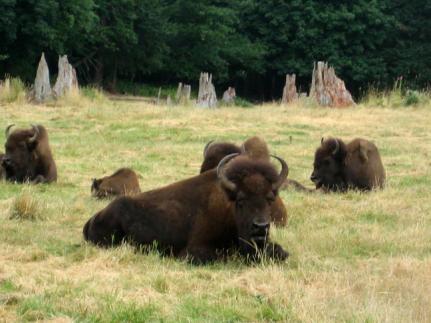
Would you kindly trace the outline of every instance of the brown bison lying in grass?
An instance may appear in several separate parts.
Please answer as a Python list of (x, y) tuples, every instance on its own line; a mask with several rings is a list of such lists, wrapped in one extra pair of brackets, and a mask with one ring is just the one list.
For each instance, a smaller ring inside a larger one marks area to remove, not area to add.
[(279, 187), (288, 175), (288, 165), (280, 158), (276, 157), (283, 166), (279, 175), (271, 164), (263, 161), (256, 161), (242, 156), (235, 158), (235, 154), (227, 156), (221, 161), (216, 169), (205, 172), (197, 176), (154, 190), (131, 197), (120, 197), (89, 219), (83, 229), (84, 239), (101, 246), (116, 245), (126, 240), (136, 245), (143, 246), (156, 243), (159, 248), (180, 257), (186, 257), (195, 263), (204, 263), (215, 260), (221, 255), (232, 250), (238, 250), (241, 255), (253, 260), (264, 258), (283, 260), (289, 256), (280, 245), (270, 242), (269, 237), (271, 207), (277, 196)]
[(322, 137), (321, 146), (315, 151), (314, 169), (310, 179), (315, 183), (317, 189), (321, 188), (325, 191), (345, 191), (348, 189), (371, 190), (377, 188), (383, 188), (385, 181), (385, 171), (377, 147), (370, 141), (363, 139), (357, 138), (346, 144), (340, 139), (330, 138), (324, 141)]
[(134, 171), (128, 168), (121, 168), (111, 175), (98, 179), (94, 179), (91, 187), (91, 191), (93, 196), (98, 198), (113, 197), (111, 196), (130, 195), (137, 194), (141, 192), (137, 175)]
[(5, 172), (5, 176), (8, 181), (17, 182), (46, 183), (55, 182), (57, 179), (57, 169), (50, 149), (47, 131), (42, 125), (32, 125), (30, 129), (17, 129), (11, 132), (12, 124), (6, 128), (5, 135), (6, 133), (5, 154), (2, 159), (2, 165)]
[[(216, 167), (220, 161), (227, 155), (234, 153), (240, 153), (253, 160), (258, 160), (270, 163), (270, 157), (269, 150), (265, 141), (259, 137), (255, 136), (248, 139), (239, 147), (232, 143), (222, 142), (218, 143), (210, 142), (205, 146), (204, 153), (204, 160), (201, 167), (201, 173)], [(287, 224), (288, 217), (286, 209), (283, 202), (278, 195), (271, 207), (271, 212), (270, 216), (272, 222), (277, 225), (284, 226)]]
[(5, 175), (5, 171), (2, 165), (2, 163), (4, 155), (3, 153), (0, 153), (0, 180), (2, 180), (3, 179)]

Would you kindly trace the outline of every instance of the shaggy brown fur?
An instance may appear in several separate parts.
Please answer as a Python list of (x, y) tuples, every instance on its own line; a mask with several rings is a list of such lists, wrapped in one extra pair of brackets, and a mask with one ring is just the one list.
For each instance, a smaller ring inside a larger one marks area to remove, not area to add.
[(194, 177), (154, 190), (131, 197), (120, 197), (89, 219), (83, 230), (84, 238), (100, 246), (116, 245), (125, 240), (139, 246), (157, 244), (159, 248), (180, 257), (186, 257), (195, 263), (204, 263), (218, 259), (220, 255), (236, 248), (240, 254), (250, 259), (258, 259), (263, 255), (271, 259), (284, 260), (289, 256), (280, 245), (269, 241), (270, 207), (277, 195), (279, 182), (288, 174), (278, 176), (273, 166), (267, 163), (253, 161), (247, 158), (237, 157), (229, 162), (221, 171), (222, 175), (218, 176), (217, 170), (211, 170)]
[(222, 159), (226, 156), (230, 154), (237, 153), (241, 152), (240, 148), (234, 144), (225, 142), (215, 143), (210, 141), (206, 146), (204, 150), (204, 160), (201, 166), (200, 173), (202, 173), (211, 169), (214, 169)]
[[(2, 163), (5, 170), (7, 180), (15, 182), (48, 183), (57, 181), (57, 172), (56, 165), (52, 156), (51, 150), (49, 145), (48, 134), (45, 128), (41, 125), (33, 126), (29, 129), (17, 129), (10, 133), (7, 131), (7, 138), (5, 146), (6, 151)], [(7, 130), (11, 129), (8, 126)]]
[[(265, 141), (259, 137), (255, 136), (248, 139), (239, 147), (232, 143), (210, 143), (204, 151), (204, 160), (201, 169), (201, 173), (208, 170), (216, 167), (222, 158), (231, 153), (240, 152), (247, 155), (250, 158), (256, 160), (262, 160), (266, 162), (270, 162), (270, 157), (269, 150)], [(284, 203), (278, 195), (271, 207), (271, 219), (273, 223), (280, 226), (284, 226), (287, 224), (288, 216)]]
[(5, 173), (5, 171), (2, 165), (2, 163), (4, 155), (3, 153), (0, 153), (0, 180), (4, 179)]
[(317, 189), (321, 188), (325, 191), (345, 191), (348, 189), (371, 190), (377, 188), (383, 188), (385, 181), (385, 171), (377, 147), (371, 142), (365, 139), (357, 138), (346, 144), (340, 139), (330, 138), (321, 142), (321, 146), (315, 151), (314, 169), (310, 179), (315, 183)]
[(102, 198), (115, 196), (126, 195), (132, 195), (137, 194), (141, 192), (137, 175), (132, 169), (126, 168), (121, 168), (111, 175), (98, 179), (94, 179), (91, 187), (91, 191), (93, 196), (98, 198)]

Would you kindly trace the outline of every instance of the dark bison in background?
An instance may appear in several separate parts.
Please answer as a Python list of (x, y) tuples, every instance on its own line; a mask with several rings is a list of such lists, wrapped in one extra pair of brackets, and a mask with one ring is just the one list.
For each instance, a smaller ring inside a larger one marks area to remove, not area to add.
[[(232, 143), (224, 142), (217, 143), (211, 141), (204, 147), (204, 160), (201, 167), (201, 173), (217, 167), (218, 163), (226, 156), (232, 153), (240, 153), (253, 160), (258, 160), (269, 163), (270, 161), (270, 155), (268, 147), (265, 141), (259, 137), (255, 136), (248, 139), (239, 147)], [(287, 224), (288, 216), (284, 203), (278, 195), (271, 207), (271, 221), (280, 226), (284, 226)]]
[(201, 166), (200, 173), (202, 173), (212, 169), (216, 168), (220, 161), (226, 156), (230, 154), (237, 153), (241, 153), (241, 149), (236, 145), (232, 143), (224, 142), (218, 142), (210, 141), (205, 146), (203, 154), (204, 160)]
[(4, 154), (2, 153), (0, 153), (0, 180), (4, 179), (5, 173), (5, 171), (2, 165), (3, 161)]
[(289, 254), (279, 245), (269, 241), (270, 218), (270, 209), (278, 193), (278, 189), (288, 175), (288, 165), (280, 158), (276, 157), (283, 166), (279, 175), (271, 164), (261, 161), (255, 161), (243, 156), (237, 157), (233, 154), (224, 157), (216, 169), (205, 172), (197, 176), (154, 190), (134, 196), (121, 197), (113, 201), (105, 208), (90, 218), (83, 228), (84, 239), (101, 246), (117, 245), (125, 240), (137, 245), (151, 245), (155, 242), (160, 249), (181, 257), (186, 257), (194, 263), (204, 263), (215, 260), (233, 249), (250, 259), (257, 260), (262, 256), (278, 260), (285, 260)]
[(46, 183), (55, 182), (57, 179), (57, 169), (50, 149), (47, 131), (42, 125), (32, 125), (30, 129), (16, 129), (11, 132), (12, 124), (6, 128), (5, 135), (6, 133), (5, 154), (2, 161), (2, 165), (5, 171), (5, 176), (8, 181), (17, 182)]
[(141, 192), (139, 184), (138, 177), (132, 169), (126, 168), (119, 169), (111, 175), (98, 179), (94, 179), (91, 188), (91, 192), (94, 197), (101, 198), (124, 195), (132, 195), (137, 194)]
[(385, 181), (385, 171), (380, 156), (379, 152), (375, 144), (365, 139), (357, 138), (346, 144), (340, 139), (332, 138), (325, 140), (322, 137), (321, 146), (315, 151), (314, 169), (310, 179), (316, 184), (316, 189), (320, 188), (325, 191), (345, 191), (348, 189), (371, 190), (377, 188), (383, 188)]

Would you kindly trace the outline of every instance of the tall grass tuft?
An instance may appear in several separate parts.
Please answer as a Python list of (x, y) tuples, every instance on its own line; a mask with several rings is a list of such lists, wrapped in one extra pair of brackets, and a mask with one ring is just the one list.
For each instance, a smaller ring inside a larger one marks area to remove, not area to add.
[(42, 206), (33, 196), (32, 192), (26, 188), (22, 193), (15, 198), (11, 206), (9, 219), (28, 220), (38, 220), (42, 219)]
[(26, 88), (24, 83), (18, 78), (14, 78), (7, 76), (4, 81), (0, 82), (0, 103), (12, 103), (16, 102), (20, 103), (26, 101)]
[(410, 106), (425, 106), (429, 104), (431, 100), (431, 92), (424, 90), (420, 91), (407, 89), (403, 87), (402, 80), (400, 77), (395, 83), (392, 90), (386, 91), (382, 91), (371, 88), (361, 102), (367, 106), (389, 108), (394, 108)]

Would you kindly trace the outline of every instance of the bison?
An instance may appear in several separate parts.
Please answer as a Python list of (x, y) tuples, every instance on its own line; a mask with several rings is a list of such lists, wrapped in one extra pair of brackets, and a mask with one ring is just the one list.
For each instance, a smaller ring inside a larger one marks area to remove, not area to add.
[(285, 161), (278, 157), (274, 157), (282, 164), (280, 175), (270, 163), (262, 161), (256, 161), (233, 153), (223, 158), (217, 168), (161, 188), (132, 196), (119, 197), (88, 220), (83, 229), (84, 239), (97, 245), (106, 247), (118, 244), (125, 240), (139, 246), (156, 244), (159, 248), (181, 258), (185, 257), (194, 263), (200, 264), (213, 261), (235, 249), (248, 259), (257, 260), (263, 257), (276, 260), (285, 260), (289, 254), (279, 245), (269, 240), (270, 218), (270, 209), (277, 196), (279, 187), (288, 175), (288, 167)]
[(12, 124), (6, 128), (5, 135), (6, 133), (5, 154), (2, 161), (2, 165), (5, 171), (5, 176), (8, 181), (18, 182), (44, 183), (56, 182), (57, 178), (57, 169), (50, 149), (47, 131), (42, 125), (31, 125), (31, 129), (17, 129), (11, 132)]
[[(210, 169), (215, 168), (222, 158), (231, 153), (236, 153), (238, 152), (254, 160), (259, 160), (269, 162), (270, 160), (270, 154), (266, 142), (260, 137), (255, 136), (248, 139), (239, 147), (232, 143), (224, 142), (218, 143), (214, 143), (211, 141), (204, 147), (204, 160), (201, 167), (201, 173)], [(271, 207), (271, 219), (274, 224), (280, 226), (286, 226), (288, 217), (287, 212), (283, 202), (278, 195)]]
[(121, 168), (111, 175), (98, 179), (93, 179), (91, 188), (91, 192), (94, 197), (101, 198), (123, 195), (130, 195), (137, 194), (141, 192), (137, 175), (132, 169), (126, 168)]
[(324, 191), (345, 191), (351, 188), (365, 191), (377, 188), (383, 188), (385, 181), (385, 170), (382, 163), (379, 152), (375, 144), (365, 139), (357, 138), (346, 144), (340, 139), (334, 138), (330, 138), (325, 141), (322, 137), (321, 146), (315, 151), (314, 165), (314, 169), (310, 178), (314, 183), (317, 189), (321, 188)]
[(2, 165), (2, 163), (4, 155), (3, 153), (0, 153), (0, 180), (4, 179), (5, 173), (5, 171)]
[(216, 168), (220, 161), (226, 156), (230, 154), (237, 153), (241, 153), (241, 148), (235, 145), (236, 144), (226, 142), (216, 143), (210, 141), (205, 146), (203, 154), (204, 160), (201, 166), (200, 173), (202, 173), (212, 169)]

